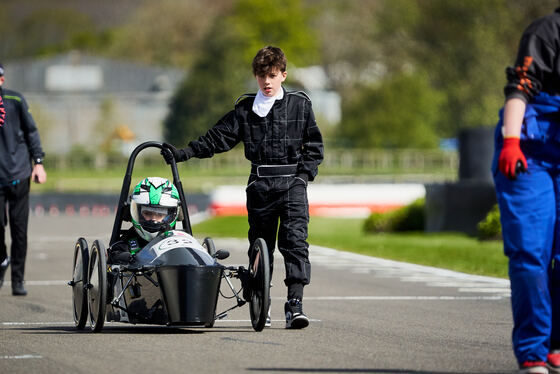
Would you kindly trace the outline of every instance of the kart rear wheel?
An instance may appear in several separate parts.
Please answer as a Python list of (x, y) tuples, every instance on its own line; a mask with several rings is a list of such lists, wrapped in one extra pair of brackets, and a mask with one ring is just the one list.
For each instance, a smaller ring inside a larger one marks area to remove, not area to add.
[(270, 266), (268, 249), (266, 243), (263, 238), (258, 238), (254, 243), (251, 249), (249, 269), (250, 279), (250, 295), (249, 302), (251, 321), (253, 327), (255, 331), (262, 331), (265, 325), (268, 313), (270, 302)]
[(87, 280), (89, 261), (89, 254), (87, 242), (84, 238), (80, 238), (76, 241), (73, 260), (73, 271), (71, 283), (69, 283), (72, 287), (72, 291), (73, 313), (75, 325), (78, 330), (82, 330), (84, 328), (87, 321), (88, 313), (88, 307), (87, 290), (88, 278)]
[(207, 251), (210, 256), (214, 256), (215, 252), (216, 254), (216, 249), (213, 241), (212, 238), (208, 237), (204, 238), (202, 245)]
[(88, 279), (89, 279), (88, 290), (88, 301), (90, 321), (90, 327), (93, 332), (99, 332), (103, 327), (105, 318), (106, 308), (107, 282), (107, 253), (104, 246), (101, 241), (95, 240), (92, 246), (90, 255)]

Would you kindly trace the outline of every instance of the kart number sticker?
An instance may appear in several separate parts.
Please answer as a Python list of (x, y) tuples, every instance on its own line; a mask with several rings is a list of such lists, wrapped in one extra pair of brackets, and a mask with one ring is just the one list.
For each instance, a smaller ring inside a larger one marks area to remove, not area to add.
[(194, 244), (194, 240), (188, 237), (173, 237), (162, 240), (158, 245), (153, 248), (157, 256), (159, 256), (168, 251), (175, 248), (190, 247)]

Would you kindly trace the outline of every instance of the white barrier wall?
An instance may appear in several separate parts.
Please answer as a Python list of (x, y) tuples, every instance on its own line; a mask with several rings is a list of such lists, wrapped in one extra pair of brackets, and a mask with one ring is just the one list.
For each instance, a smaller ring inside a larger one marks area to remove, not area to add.
[[(396, 209), (409, 204), (419, 198), (425, 197), (426, 192), (423, 184), (310, 184), (307, 189), (311, 215), (324, 216), (366, 217), (373, 212), (382, 212)], [(211, 194), (210, 205), (210, 212), (215, 215), (246, 215), (246, 203), (245, 186), (229, 185), (219, 187)]]

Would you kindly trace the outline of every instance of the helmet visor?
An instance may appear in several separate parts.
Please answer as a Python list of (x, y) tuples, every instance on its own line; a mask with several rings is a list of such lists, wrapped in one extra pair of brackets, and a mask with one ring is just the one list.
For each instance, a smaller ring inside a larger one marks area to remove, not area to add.
[(177, 213), (177, 207), (167, 207), (144, 205), (139, 205), (139, 213), (140, 223), (142, 227), (146, 230), (150, 232), (154, 232), (159, 231), (165, 227), (166, 225), (171, 224), (175, 221)]

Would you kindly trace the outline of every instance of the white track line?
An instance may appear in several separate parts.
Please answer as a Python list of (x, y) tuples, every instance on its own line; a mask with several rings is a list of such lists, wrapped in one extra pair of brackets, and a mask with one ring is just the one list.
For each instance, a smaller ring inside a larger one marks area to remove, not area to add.
[(15, 326), (36, 325), (63, 325), (61, 326), (68, 325), (75, 325), (75, 323), (73, 322), (2, 322), (0, 325), (5, 326)]
[(447, 300), (499, 300), (509, 298), (509, 295), (497, 295), (493, 296), (324, 296), (316, 297), (308, 296), (304, 297), (304, 301), (345, 301), (349, 300), (356, 301), (378, 301), (413, 300), (432, 301)]
[(21, 355), (5, 356), (0, 356), (0, 360), (5, 359), (3, 360), (12, 359), (39, 359), (44, 358), (40, 355), (36, 355), (26, 354), (25, 355)]
[[(30, 280), (32, 281), (26, 281), (24, 282), (26, 286), (67, 286), (69, 281), (67, 280), (34, 280), (36, 281)], [(5, 281), (4, 284), (7, 285), (11, 285), (11, 281)]]

